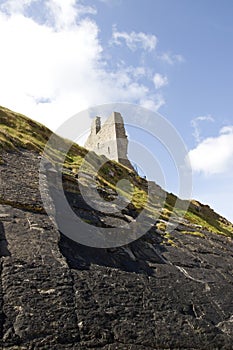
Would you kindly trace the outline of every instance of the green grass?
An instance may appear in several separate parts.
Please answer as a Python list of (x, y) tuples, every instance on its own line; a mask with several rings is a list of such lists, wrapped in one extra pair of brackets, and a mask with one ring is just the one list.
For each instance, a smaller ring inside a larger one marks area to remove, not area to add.
[(202, 232), (196, 231), (181, 231), (182, 234), (192, 235), (197, 236), (203, 238), (205, 238), (205, 236)]
[(221, 216), (211, 211), (212, 212), (205, 216), (202, 212), (196, 213), (191, 212), (193, 211), (188, 210), (185, 214), (185, 218), (190, 221), (190, 223), (197, 225), (199, 225), (204, 229), (206, 230), (214, 233), (224, 235), (233, 238), (233, 228), (231, 223), (226, 224), (223, 226), (221, 226)]
[[(174, 209), (177, 199), (175, 195), (171, 193), (167, 193), (166, 200), (163, 208), (159, 207), (159, 198), (155, 198), (148, 204), (147, 181), (134, 173), (133, 171), (122, 165), (114, 161), (109, 161), (103, 156), (98, 156), (92, 152), (88, 152), (88, 162), (83, 166), (83, 159), (87, 154), (87, 150), (75, 144), (56, 135), (54, 140), (62, 143), (70, 149), (66, 156), (58, 149), (51, 147), (48, 149), (47, 156), (52, 162), (61, 164), (61, 160), (65, 157), (64, 168), (64, 173), (70, 181), (76, 182), (74, 176), (80, 168), (90, 174), (95, 175), (98, 186), (104, 189), (111, 189), (115, 191), (119, 181), (123, 179), (128, 179), (132, 185), (130, 191), (125, 188), (118, 189), (119, 194), (130, 200), (133, 205), (138, 212), (145, 209), (149, 217), (158, 217), (163, 220), (168, 221), (171, 215), (175, 214), (178, 217), (184, 217), (192, 224), (200, 225), (202, 229), (218, 234), (224, 235), (233, 238), (233, 225), (213, 211), (211, 208), (196, 201), (179, 201), (185, 207), (189, 204), (189, 208), (187, 212), (181, 209)], [(2, 161), (1, 156), (1, 150), (13, 151), (17, 152), (21, 149), (33, 150), (39, 154), (43, 154), (44, 148), (52, 133), (48, 128), (24, 116), (0, 106), (0, 165)], [(102, 161), (106, 164), (101, 166)], [(99, 169), (96, 175), (96, 169)]]
[(164, 237), (163, 244), (166, 244), (170, 245), (174, 247), (176, 247), (176, 245), (174, 241), (174, 237), (169, 233), (165, 233)]
[[(50, 130), (41, 124), (30, 119), (23, 115), (14, 112), (3, 107), (0, 107), (0, 150), (15, 151), (22, 149), (32, 150), (42, 155), (46, 144), (52, 134)], [(63, 139), (58, 136), (56, 136), (58, 143), (62, 143), (69, 146), (70, 148), (69, 152), (66, 158), (64, 166), (68, 168), (69, 167), (76, 169), (80, 166), (83, 158), (87, 152), (84, 148), (74, 144), (71, 141)], [(48, 157), (55, 162), (58, 162), (63, 156), (62, 152), (56, 149), (57, 148), (50, 148), (47, 153)]]
[(44, 146), (51, 134), (51, 131), (41, 124), (37, 123), (22, 115), (11, 111), (3, 107), (0, 107), (0, 139), (1, 141), (0, 146), (2, 149), (15, 150), (19, 147), (29, 149), (34, 149), (37, 151), (43, 151)]
[(165, 232), (167, 227), (167, 224), (163, 222), (159, 222), (156, 224), (156, 228), (161, 231)]

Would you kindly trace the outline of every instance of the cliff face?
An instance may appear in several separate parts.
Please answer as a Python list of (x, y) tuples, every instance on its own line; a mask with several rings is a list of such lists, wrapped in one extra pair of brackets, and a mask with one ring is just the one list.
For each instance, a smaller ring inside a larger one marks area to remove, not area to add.
[[(176, 229), (168, 236), (160, 227), (164, 222), (164, 218), (145, 235), (127, 246), (111, 249), (92, 248), (75, 243), (63, 235), (56, 229), (44, 210), (40, 196), (38, 180), (40, 157), (38, 150), (22, 148), (8, 150), (2, 147), (0, 170), (0, 256), (1, 262), (0, 297), (0, 341), (3, 349), (134, 349), (231, 349), (233, 341), (233, 278), (232, 274), (233, 252), (232, 237), (215, 233), (206, 227), (194, 227), (187, 218), (182, 220)], [(135, 210), (131, 206), (121, 214), (99, 216), (85, 204), (78, 190), (78, 184), (73, 178), (66, 175), (64, 186), (67, 190), (66, 195), (74, 211), (81, 217), (93, 224), (105, 226), (123, 225), (135, 218)], [(192, 205), (199, 208), (199, 202)], [(200, 207), (202, 212), (208, 208)]]

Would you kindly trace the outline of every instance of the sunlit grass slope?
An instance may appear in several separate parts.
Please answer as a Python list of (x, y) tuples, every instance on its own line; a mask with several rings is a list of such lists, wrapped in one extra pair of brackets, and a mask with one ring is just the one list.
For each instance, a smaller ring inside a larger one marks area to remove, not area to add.
[[(84, 166), (82, 170), (96, 176), (96, 180), (99, 188), (108, 191), (116, 191), (118, 182), (123, 179), (128, 179), (131, 184), (130, 193), (128, 188), (121, 187), (117, 193), (130, 200), (135, 210), (139, 212), (145, 208), (150, 216), (156, 215), (165, 224), (160, 226), (166, 228), (166, 221), (168, 221), (172, 213), (174, 214), (173, 208), (177, 199), (176, 196), (170, 193), (165, 193), (166, 200), (163, 210), (159, 205), (159, 199), (155, 196), (153, 201), (147, 202), (147, 181), (128, 168), (113, 161), (108, 161), (101, 156), (97, 156), (94, 154), (88, 157), (88, 166)], [(1, 152), (8, 151), (19, 152), (25, 150), (33, 151), (42, 154), (45, 146), (52, 133), (50, 130), (41, 124), (32, 120), (21, 114), (12, 111), (4, 107), (0, 107), (0, 162), (1, 160)], [(199, 229), (210, 231), (215, 233), (233, 237), (233, 227), (231, 223), (216, 213), (208, 206), (195, 201), (190, 201), (188, 211), (183, 213), (182, 209), (174, 211), (177, 218), (184, 217), (189, 222), (191, 226), (196, 225), (198, 229), (193, 234), (199, 234)], [(69, 151), (65, 158), (64, 170), (64, 174), (71, 181), (76, 181), (76, 176), (79, 169), (83, 164), (83, 160), (87, 154), (87, 150), (80, 146), (62, 138), (55, 136), (59, 142), (63, 142), (69, 146)], [(51, 148), (48, 154), (51, 161), (59, 163), (59, 160), (64, 156), (59, 149)], [(105, 164), (99, 167), (99, 165), (103, 159)], [(99, 168), (98, 173), (95, 175), (95, 168)], [(185, 230), (183, 234), (188, 234)], [(203, 232), (199, 235), (203, 237)]]

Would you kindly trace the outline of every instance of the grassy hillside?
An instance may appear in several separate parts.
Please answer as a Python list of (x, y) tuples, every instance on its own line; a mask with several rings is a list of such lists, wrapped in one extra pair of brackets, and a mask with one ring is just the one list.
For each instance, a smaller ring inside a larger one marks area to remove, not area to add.
[(9, 110), (3, 107), (0, 107), (0, 149), (8, 149), (16, 150), (20, 148), (28, 149), (32, 149), (42, 153), (44, 146), (51, 134), (51, 131), (44, 126), (40, 124), (35, 122), (28, 118), (22, 115)]
[[(97, 175), (96, 180), (98, 184), (98, 188), (106, 193), (116, 193), (116, 187), (119, 180), (125, 179), (129, 179), (132, 185), (129, 194), (129, 189), (122, 187), (118, 191), (119, 194), (131, 200), (133, 207), (139, 212), (146, 207), (149, 216), (155, 215), (161, 219), (157, 227), (163, 231), (166, 231), (166, 223), (169, 219), (172, 213), (177, 198), (175, 195), (166, 193), (166, 202), (164, 208), (159, 207), (159, 197), (154, 196), (152, 202), (147, 203), (147, 184), (146, 180), (140, 177), (128, 168), (113, 161), (107, 161), (100, 169)], [(47, 142), (52, 133), (48, 128), (24, 116), (0, 106), (0, 162), (2, 150), (18, 152), (21, 150), (31, 150), (41, 155)], [(175, 211), (175, 217), (179, 222), (179, 217), (184, 216), (186, 224), (189, 223), (192, 230), (188, 233), (204, 235), (204, 230), (233, 237), (233, 227), (231, 223), (216, 213), (208, 206), (195, 201), (191, 201), (187, 213), (183, 212), (182, 209)], [(80, 167), (87, 152), (84, 148), (56, 136), (59, 140), (70, 146), (69, 154), (67, 154), (64, 166), (64, 174), (70, 182), (77, 181), (75, 177)], [(89, 165), (87, 171), (94, 174), (96, 168), (103, 157), (99, 157), (94, 154), (89, 159)], [(54, 163), (58, 162), (62, 155), (60, 150), (55, 149), (50, 149), (50, 158)], [(111, 201), (111, 195), (107, 195), (106, 199)], [(183, 229), (183, 233), (186, 234), (187, 230)]]

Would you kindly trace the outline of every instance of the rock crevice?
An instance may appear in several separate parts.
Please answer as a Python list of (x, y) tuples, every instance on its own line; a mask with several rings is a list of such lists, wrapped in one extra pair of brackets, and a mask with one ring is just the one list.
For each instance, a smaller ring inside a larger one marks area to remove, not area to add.
[[(118, 350), (131, 349), (137, 350), (162, 349), (232, 349), (233, 337), (232, 319), (233, 311), (232, 297), (233, 283), (232, 269), (233, 257), (233, 246), (230, 238), (205, 231), (202, 235), (185, 234), (175, 229), (172, 233), (172, 245), (164, 240), (164, 235), (154, 227), (144, 236), (124, 247), (105, 249), (87, 247), (74, 242), (60, 233), (56, 228), (46, 213), (33, 211), (32, 207), (42, 206), (38, 185), (39, 157), (34, 151), (22, 153), (8, 153), (4, 155), (4, 165), (0, 165), (2, 187), (0, 189), (1, 201), (21, 202), (23, 207), (19, 208), (2, 204), (0, 208), (0, 245), (1, 259), (0, 308), (0, 325), (1, 345), (3, 349), (86, 349)], [(93, 214), (74, 193), (67, 192), (67, 197), (71, 205), (76, 201), (74, 210), (78, 213), (83, 213), (94, 221)], [(127, 217), (103, 216), (104, 224), (111, 225), (115, 219), (124, 221), (134, 217), (128, 210)], [(22, 163), (25, 174), (21, 176)]]

